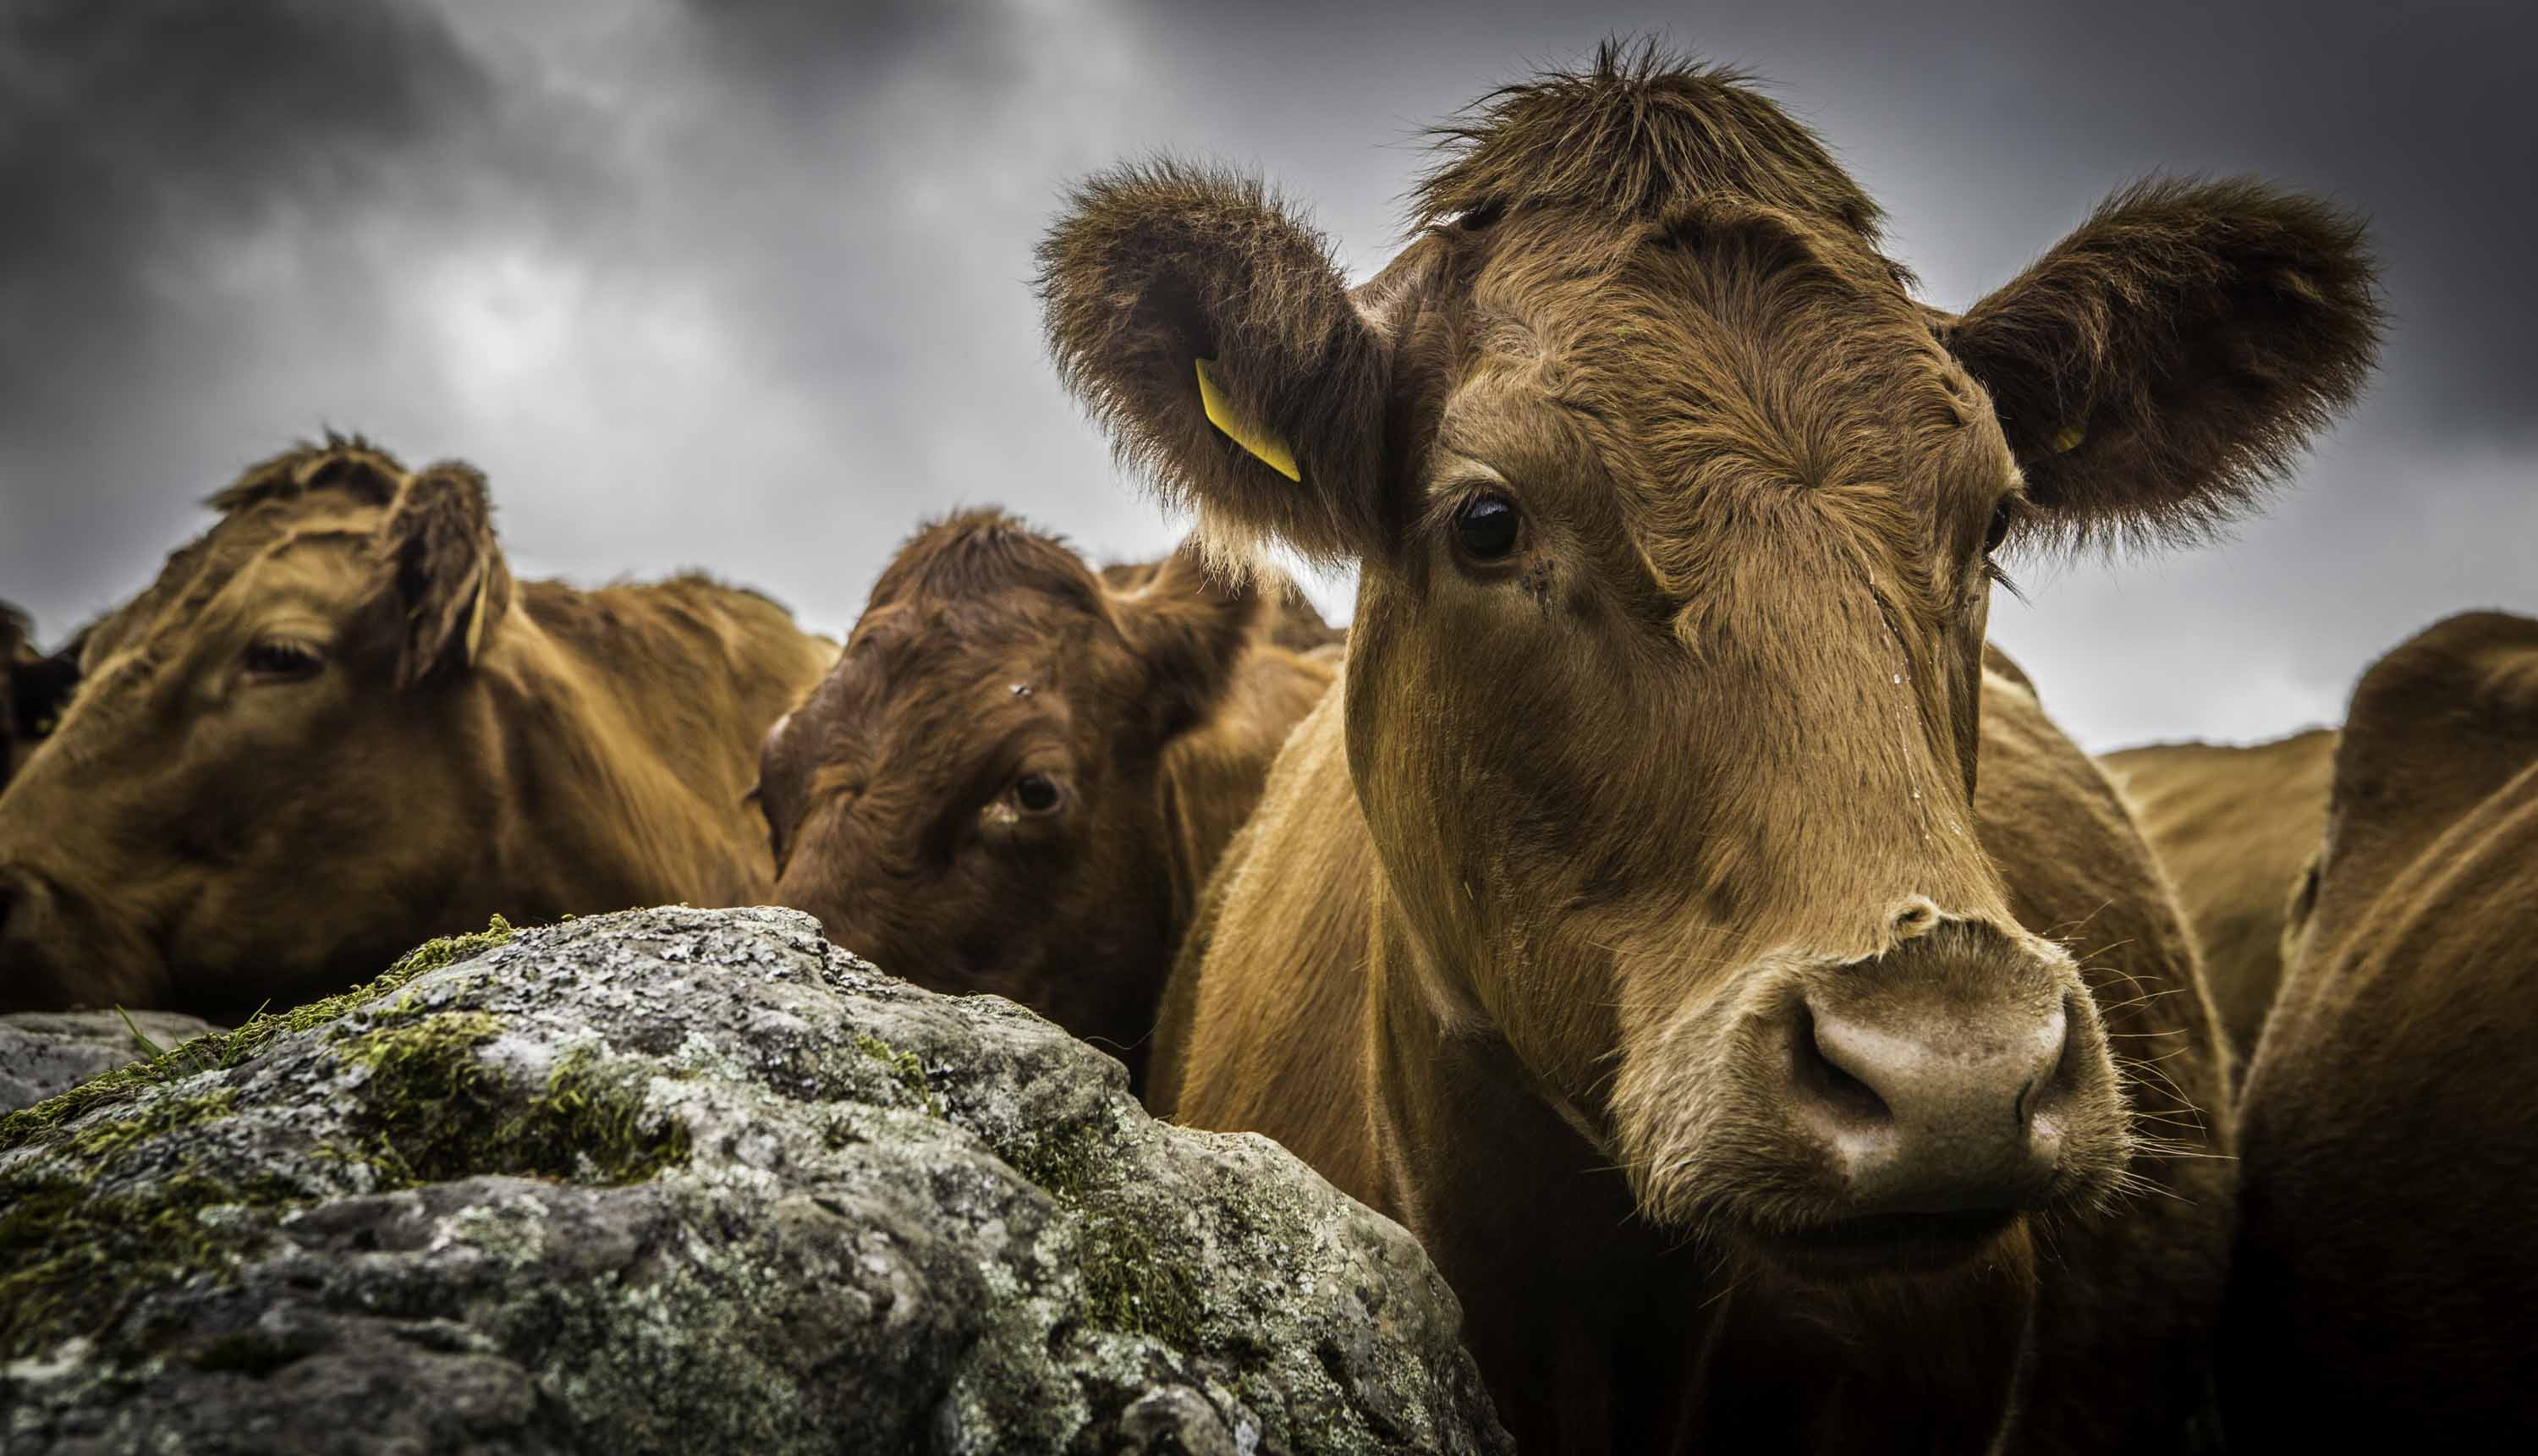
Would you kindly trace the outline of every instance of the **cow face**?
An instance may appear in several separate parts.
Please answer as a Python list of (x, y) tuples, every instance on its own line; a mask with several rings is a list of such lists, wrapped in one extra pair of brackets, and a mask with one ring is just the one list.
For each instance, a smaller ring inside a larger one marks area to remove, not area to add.
[(413, 477), (360, 441), (334, 440), (268, 461), (213, 499), (222, 521), (173, 557), (149, 590), (91, 629), (83, 651), (84, 678), (52, 737), (0, 797), (0, 1004), (179, 1006), (235, 1015), (278, 987), (332, 988), (356, 967), (377, 967), (413, 942), (466, 862), (469, 827), (493, 822), (464, 757), (471, 735), (459, 686), (506, 610), (512, 584), (492, 537), (484, 482), (464, 467), (441, 466)]
[(2009, 543), (2193, 531), (2241, 503), (2304, 431), (2353, 396), (2374, 340), (2370, 275), (2355, 227), (2316, 204), (2245, 184), (2145, 186), (2119, 195), (2021, 278), (1959, 317), (1922, 307), (1878, 246), (1877, 210), (1798, 124), (1729, 77), (1607, 53), (1592, 72), (1510, 89), (1462, 121), (1418, 196), (1420, 235), (1379, 277), (1350, 291), (1315, 236), (1256, 184), (1167, 163), (1095, 180), (1043, 244), (1043, 287), (1060, 371), (1136, 460), (1232, 555), (1264, 537), (1360, 565), (1347, 682), (1349, 766), (1389, 889), (1386, 954), (1445, 1026), (1501, 1036), (1571, 1126), (1629, 1171), (1642, 1212), (1804, 1273), (1895, 1268), (1977, 1251), (2028, 1212), (2082, 1207), (2106, 1192), (2128, 1155), (2127, 1125), (2096, 1008), (2065, 954), (2016, 923), (1970, 824), (1980, 662), (1994, 554)]
[(1098, 576), (1067, 547), (991, 511), (956, 516), (916, 535), (884, 572), (835, 670), (767, 739), (759, 795), (779, 868), (777, 899), (820, 916), (832, 940), (937, 990), (1001, 992), (1137, 1064), (1177, 925), (1195, 893), (1189, 841), (1208, 806), (1180, 801), (1167, 775), (1166, 753), (1222, 695), (1265, 603), (1208, 580), (1196, 554), (1176, 555), (1157, 570)]
[(0, 787), (4, 787), (53, 731), (77, 687), (84, 634), (49, 655), (36, 653), (30, 644), (9, 662), (0, 681), (0, 739), (5, 739), (5, 761), (0, 761)]

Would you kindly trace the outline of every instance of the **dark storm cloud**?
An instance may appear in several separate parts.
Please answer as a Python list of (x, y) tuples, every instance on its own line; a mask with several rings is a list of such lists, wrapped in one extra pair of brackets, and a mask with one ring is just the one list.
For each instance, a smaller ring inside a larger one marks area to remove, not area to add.
[(2279, 508), (2222, 547), (2165, 561), (2026, 567), (2034, 608), (2003, 600), (1993, 620), (2083, 741), (2278, 731), (2333, 712), (2360, 663), (2438, 612), (2480, 602), (2529, 609), (2538, 372), (2521, 338), (2538, 309), (2538, 271), (2522, 268), (2538, 144), (2524, 86), (2538, 6), (1870, 4), (1739, 0), (1698, 6), (1311, 3), (716, 0), (387, 0), (100, 5), (43, 0), (0, 21), (0, 596), (34, 606), (48, 636), (135, 587), (202, 518), (192, 502), (238, 465), (327, 424), (369, 430), (410, 458), (464, 455), (489, 470), (515, 565), (589, 580), (700, 564), (772, 590), (831, 631), (849, 622), (874, 571), (918, 518), (962, 503), (1006, 502), (1112, 556), (1158, 551), (1180, 529), (1112, 476), (1104, 446), (1049, 376), (1029, 287), (1033, 245), (1069, 181), (1118, 159), (1168, 150), (1262, 170), (1310, 207), (1360, 277), (1391, 254), (1424, 128), (1498, 83), (1574, 59), (1607, 33), (1645, 33), (1751, 70), (1828, 139), (1892, 214), (1894, 242), (1938, 303), (1959, 307), (2011, 275), (2116, 186), (2151, 169), (2257, 173), (2327, 193), (2371, 216), (2396, 319), (2373, 399), (2314, 456)]
[(111, 6), (55, 0), (10, 8), (0, 29), (0, 195), (9, 198), (12, 223), (0, 232), (0, 423), (21, 430), (96, 387), (90, 369), (164, 304), (151, 274), (212, 236), (253, 226), (284, 206), (356, 207), (484, 110), (493, 86), (437, 21), (372, 4), (247, 2)]
[[(0, 34), (0, 190), (12, 210), (0, 236), (0, 551), (9, 592), (41, 602), (49, 633), (138, 585), (137, 574), (195, 526), (190, 503), (245, 460), (329, 422), (319, 401), (287, 401), (307, 339), (328, 338), (389, 376), (394, 357), (367, 344), (387, 331), (396, 269), (441, 230), (434, 221), (548, 205), (585, 189), (550, 155), (563, 130), (522, 126), (519, 89), (467, 49), (442, 15), (378, 0), (208, 0), (103, 5), (47, 0), (9, 8)], [(220, 416), (269, 421), (253, 432), (202, 428)]]
[(835, 104), (837, 86), (854, 86), (919, 56), (953, 63), (986, 83), (1005, 69), (1002, 48), (1010, 36), (1001, 6), (981, 0), (865, 0), (847, 5), (816, 0), (685, 0), (686, 9), (708, 41), (708, 55), (735, 70), (742, 85), (774, 91), (795, 107), (820, 111)]

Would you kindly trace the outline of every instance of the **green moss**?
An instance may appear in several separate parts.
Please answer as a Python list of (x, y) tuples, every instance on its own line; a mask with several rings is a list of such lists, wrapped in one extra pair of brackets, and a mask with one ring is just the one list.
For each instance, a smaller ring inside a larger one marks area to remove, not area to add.
[(128, 1115), (99, 1122), (62, 1137), (53, 1151), (59, 1155), (94, 1165), (115, 1157), (143, 1141), (170, 1131), (225, 1117), (235, 1110), (236, 1092), (226, 1089), (201, 1096), (161, 1098), (138, 1106)]
[(1088, 1321), (1101, 1327), (1145, 1336), (1174, 1349), (1191, 1350), (1198, 1344), (1205, 1305), (1193, 1278), (1133, 1208), (1099, 1198), (1104, 1168), (1113, 1166), (1114, 1137), (1096, 1123), (1078, 1122), (1037, 1129), (1028, 1143), (998, 1150), (1007, 1162), (1077, 1217), (1079, 1265)]
[(279, 1014), (258, 1013), (234, 1031), (209, 1033), (162, 1052), (141, 1041), (153, 1054), (129, 1066), (94, 1078), (51, 1098), (0, 1118), (0, 1153), (45, 1136), (92, 1110), (127, 1100), (146, 1088), (248, 1062), (280, 1034), (307, 1030), (332, 1021), (424, 975), (510, 940), (514, 929), (498, 914), (484, 932), (433, 940), (409, 953), (379, 977), (356, 989)]
[[(190, 1167), (115, 1192), (100, 1192), (100, 1177), (146, 1140), (236, 1112), (235, 1090), (132, 1102), (151, 1086), (252, 1059), (278, 1036), (324, 1026), (421, 976), (508, 939), (511, 929), (498, 919), (486, 934), (430, 942), (364, 988), (278, 1016), (258, 1016), (234, 1032), (202, 1037), (10, 1117), (0, 1131), (0, 1149), (33, 1146), (41, 1151), (0, 1178), (0, 1359), (33, 1356), (76, 1336), (102, 1336), (118, 1327), (140, 1296), (204, 1278), (227, 1279), (261, 1245), (276, 1214), (309, 1203), (313, 1191), (277, 1174), (232, 1183)], [(691, 1138), (684, 1123), (646, 1110), (640, 1074), (608, 1068), (587, 1046), (563, 1057), (540, 1088), (524, 1088), (481, 1053), (504, 1024), (492, 1014), (402, 1007), (347, 1025), (328, 1046), (335, 1057), (366, 1072), (345, 1114), (355, 1145), (337, 1152), (372, 1165), (383, 1190), (485, 1173), (620, 1183), (644, 1180), (689, 1159)], [(254, 1370), (277, 1357), (251, 1342), (207, 1356), (222, 1367)], [(206, 1209), (250, 1206), (267, 1216), (206, 1222)], [(79, 1118), (130, 1102), (122, 1114)]]
[(492, 1173), (618, 1184), (641, 1181), (688, 1160), (692, 1145), (684, 1122), (649, 1115), (634, 1080), (605, 1071), (590, 1048), (576, 1049), (558, 1064), (541, 1092), (524, 1098), (510, 1087), (503, 1070), (487, 1063), (478, 1050), (501, 1031), (501, 1019), (482, 1013), (446, 1013), (343, 1038), (336, 1054), (368, 1070), (351, 1122), (363, 1139), (361, 1157), (373, 1163), (390, 1186), (412, 1186)]
[(1101, 1153), (1106, 1148), (1107, 1141), (1087, 1124), (1070, 1123), (1036, 1130), (1029, 1144), (999, 1149), (1000, 1156), (1025, 1177), (1070, 1208), (1079, 1205), (1091, 1188)]
[(1205, 1306), (1192, 1275), (1173, 1252), (1162, 1245), (1132, 1212), (1085, 1213), (1079, 1230), (1080, 1272), (1089, 1322), (1125, 1333), (1141, 1335), (1177, 1350), (1190, 1351), (1198, 1347)]
[(941, 1117), (945, 1113), (927, 1079), (920, 1061), (913, 1053), (896, 1049), (884, 1040), (867, 1033), (858, 1033), (853, 1044), (859, 1052), (887, 1065), (898, 1082), (919, 1100), (930, 1115)]
[(0, 1360), (30, 1357), (73, 1337), (103, 1335), (143, 1293), (206, 1276), (226, 1277), (263, 1235), (263, 1227), (214, 1226), (200, 1217), (206, 1209), (231, 1205), (270, 1206), (291, 1201), (298, 1190), (278, 1178), (237, 1185), (187, 1171), (130, 1193), (99, 1196), (88, 1179), (47, 1176), (13, 1178), (0, 1182)]

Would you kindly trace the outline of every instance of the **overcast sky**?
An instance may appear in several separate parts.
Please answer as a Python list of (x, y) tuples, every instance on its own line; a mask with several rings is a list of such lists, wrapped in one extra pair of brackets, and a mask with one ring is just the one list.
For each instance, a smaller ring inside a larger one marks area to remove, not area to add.
[(2538, 610), (2538, 269), (2531, 268), (2538, 5), (1731, 1), (1703, 6), (1069, 3), (511, 3), (507, 0), (4, 0), (0, 35), (0, 596), (32, 609), (48, 639), (136, 589), (207, 517), (196, 502), (246, 463), (327, 427), (366, 431), (413, 464), (458, 455), (489, 472), (515, 569), (590, 582), (700, 565), (768, 590), (833, 634), (849, 626), (878, 567), (918, 519), (964, 503), (1005, 503), (1107, 559), (1160, 553), (1181, 529), (1114, 476), (1104, 444), (1055, 385), (1038, 339), (1030, 251), (1069, 180), (1118, 159), (1168, 149), (1260, 168), (1312, 207), (1357, 278), (1391, 256), (1422, 126), (1537, 65), (1570, 62), (1608, 32), (1643, 33), (1761, 73), (1893, 213), (1896, 245), (1939, 305), (1961, 308), (2077, 224), (2100, 196), (2146, 170), (2249, 171), (2327, 193), (2371, 217), (2396, 321), (2373, 392), (2266, 514), (2222, 547), (2174, 557), (2012, 564), (2034, 603), (1997, 602), (1993, 628), (2087, 747), (2178, 737), (2253, 740), (2335, 717), (2360, 666), (2432, 618), (2474, 605)]

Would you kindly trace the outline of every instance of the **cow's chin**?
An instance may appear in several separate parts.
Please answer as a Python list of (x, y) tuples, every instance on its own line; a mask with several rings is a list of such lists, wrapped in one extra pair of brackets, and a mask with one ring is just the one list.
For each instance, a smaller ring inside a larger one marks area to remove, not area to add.
[(1768, 1271), (1800, 1283), (1835, 1286), (1883, 1278), (1944, 1276), (2022, 1252), (2027, 1245), (2026, 1214), (2014, 1209), (1990, 1209), (1933, 1213), (1861, 1215), (1785, 1228), (1726, 1224), (1722, 1229), (1740, 1266)]

